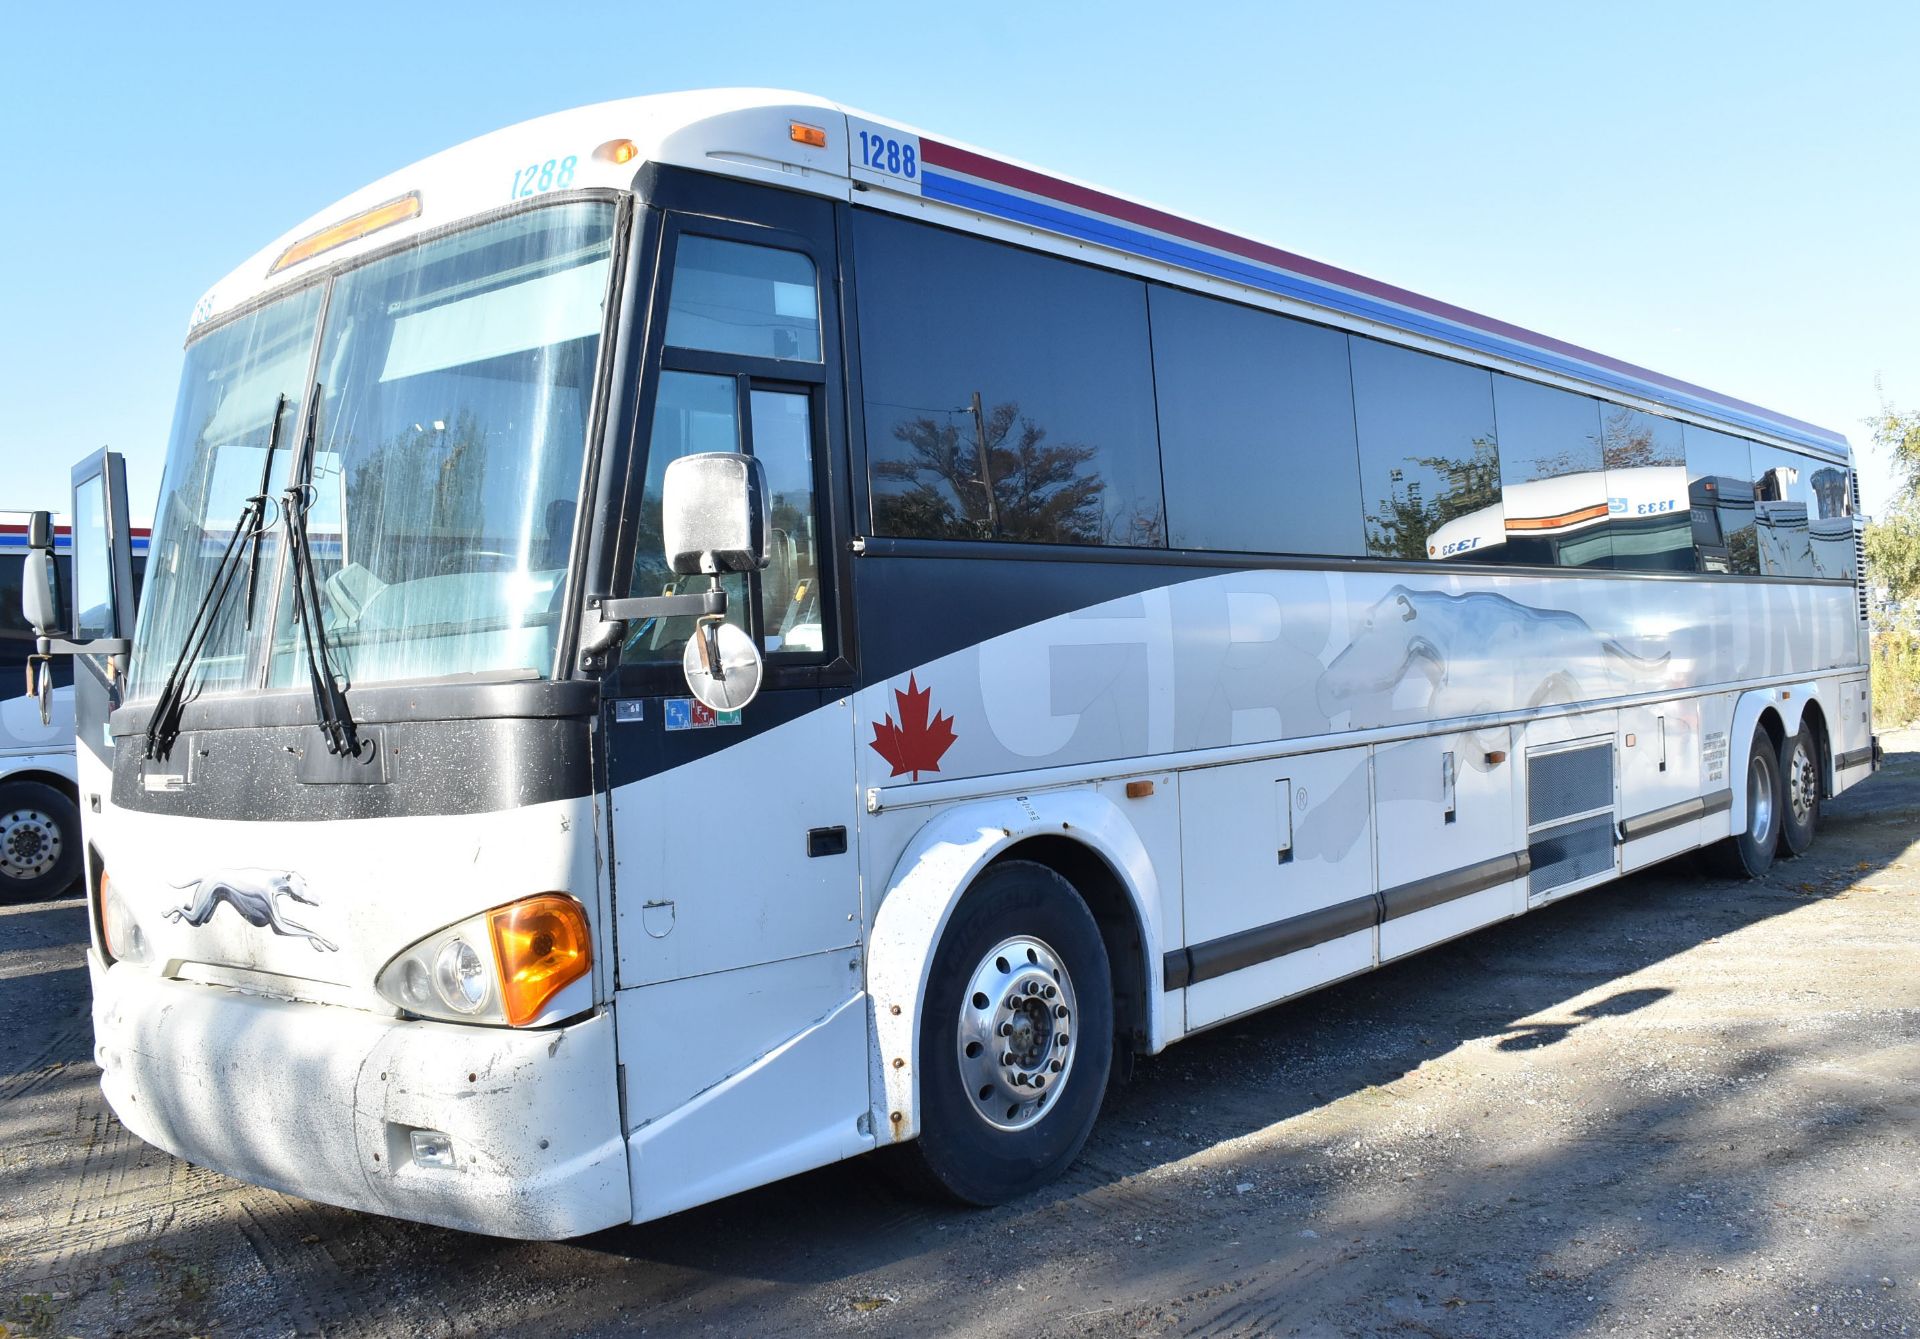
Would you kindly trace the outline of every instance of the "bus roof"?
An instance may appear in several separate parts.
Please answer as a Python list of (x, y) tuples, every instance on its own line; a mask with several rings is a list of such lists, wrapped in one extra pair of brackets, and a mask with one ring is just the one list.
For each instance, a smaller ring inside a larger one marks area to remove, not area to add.
[(805, 94), (759, 89), (718, 89), (637, 97), (570, 110), (495, 131), (390, 174), (291, 229), (209, 290), (192, 314), (195, 326), (332, 263), (553, 190), (589, 187), (630, 190), (638, 170), (650, 163), (677, 165), (874, 205), (1246, 300), (1367, 334), (1602, 393), (1614, 399), (1845, 457), (1849, 446), (1839, 433), (1109, 191)]

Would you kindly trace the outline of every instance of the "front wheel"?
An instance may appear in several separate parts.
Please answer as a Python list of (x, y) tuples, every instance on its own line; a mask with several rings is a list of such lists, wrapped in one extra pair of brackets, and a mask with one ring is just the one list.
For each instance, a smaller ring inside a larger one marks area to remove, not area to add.
[(1713, 862), (1724, 877), (1753, 880), (1766, 874), (1773, 862), (1780, 837), (1782, 815), (1785, 802), (1778, 755), (1764, 728), (1756, 726), (1748, 752), (1745, 831), (1725, 839), (1712, 849)]
[(1804, 725), (1798, 734), (1783, 743), (1780, 756), (1784, 799), (1781, 829), (1781, 844), (1788, 855), (1798, 857), (1812, 846), (1819, 820), (1823, 785), (1819, 749), (1810, 727)]
[(79, 811), (64, 793), (42, 782), (21, 780), (0, 783), (0, 902), (33, 900), (60, 893), (79, 877), (81, 854)]
[(905, 1150), (922, 1183), (966, 1204), (993, 1205), (1018, 1197), (1057, 1177), (1078, 1154), (1094, 1124), (1106, 1089), (1113, 1039), (1111, 970), (1097, 924), (1071, 883), (1043, 865), (1007, 860), (986, 869), (967, 892), (940, 940), (919, 1026), (920, 1137)]

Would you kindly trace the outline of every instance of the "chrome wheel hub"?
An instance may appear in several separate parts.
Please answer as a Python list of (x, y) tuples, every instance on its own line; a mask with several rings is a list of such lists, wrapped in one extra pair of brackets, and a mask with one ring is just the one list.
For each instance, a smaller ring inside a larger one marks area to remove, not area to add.
[(1788, 800), (1795, 824), (1802, 825), (1808, 821), (1818, 802), (1819, 792), (1819, 778), (1810, 752), (1803, 743), (1796, 747), (1789, 766), (1787, 780)]
[(63, 841), (59, 828), (50, 815), (31, 809), (22, 809), (0, 814), (0, 876), (20, 880), (36, 878), (53, 869), (62, 854)]
[(1058, 1096), (1071, 1074), (1077, 1006), (1070, 977), (1054, 951), (1038, 938), (1020, 936), (1008, 939), (989, 951), (972, 975), (961, 1003), (956, 1042), (960, 1073), (974, 1107), (988, 1123), (1002, 1130), (1018, 1130), (1035, 1123)]
[(1771, 772), (1763, 758), (1755, 757), (1750, 764), (1748, 783), (1749, 809), (1748, 829), (1755, 843), (1763, 847), (1774, 837), (1774, 801)]

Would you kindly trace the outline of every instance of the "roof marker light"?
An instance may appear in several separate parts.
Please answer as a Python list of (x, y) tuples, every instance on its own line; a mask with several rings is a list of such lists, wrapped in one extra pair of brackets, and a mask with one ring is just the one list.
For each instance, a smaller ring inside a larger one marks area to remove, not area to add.
[(393, 225), (419, 217), (422, 211), (420, 192), (415, 191), (380, 204), (332, 224), (295, 242), (284, 250), (268, 270), (269, 276), (343, 245)]
[(825, 149), (828, 142), (825, 129), (794, 121), (790, 125), (790, 138), (795, 142)]
[(638, 148), (632, 140), (623, 138), (609, 141), (599, 146), (594, 152), (593, 157), (619, 165), (627, 163), (638, 156)]

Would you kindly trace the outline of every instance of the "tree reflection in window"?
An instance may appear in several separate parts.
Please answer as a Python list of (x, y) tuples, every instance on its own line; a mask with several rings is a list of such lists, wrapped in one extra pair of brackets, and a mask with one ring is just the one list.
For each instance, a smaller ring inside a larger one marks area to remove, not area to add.
[[(1106, 485), (1098, 471), (1088, 468), (1098, 454), (1094, 447), (1072, 442), (1049, 442), (1046, 428), (1021, 414), (1018, 402), (996, 404), (976, 418), (971, 407), (941, 416), (923, 415), (893, 424), (892, 436), (906, 448), (906, 454), (875, 462), (873, 475), (898, 486), (876, 497), (876, 516), (884, 533), (936, 537), (1089, 544), (1155, 542), (1154, 538), (1108, 537), (1104, 500)], [(1157, 527), (1158, 517), (1148, 517), (1144, 524)]]
[(854, 224), (867, 456), (875, 533), (888, 536), (1085, 545), (1160, 546), (1166, 543), (1145, 283), (1062, 259), (891, 217), (856, 210)]

